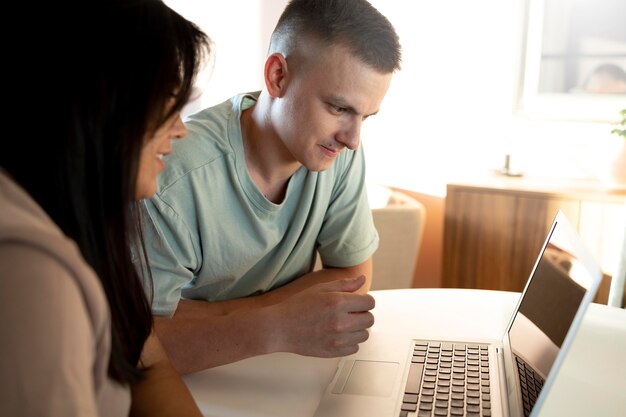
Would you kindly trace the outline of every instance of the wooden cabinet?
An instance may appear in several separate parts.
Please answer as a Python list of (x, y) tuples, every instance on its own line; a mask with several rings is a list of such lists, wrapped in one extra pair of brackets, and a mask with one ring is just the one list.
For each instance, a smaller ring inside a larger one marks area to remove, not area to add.
[(474, 288), (519, 291), (524, 287), (556, 212), (560, 209), (577, 229), (600, 264), (605, 274), (610, 275), (617, 265), (621, 247), (621, 241), (626, 225), (626, 187), (614, 186), (602, 186), (598, 183), (586, 181), (551, 181), (495, 176), (474, 181), (448, 184), (445, 206), (443, 261), (442, 270), (443, 287)]

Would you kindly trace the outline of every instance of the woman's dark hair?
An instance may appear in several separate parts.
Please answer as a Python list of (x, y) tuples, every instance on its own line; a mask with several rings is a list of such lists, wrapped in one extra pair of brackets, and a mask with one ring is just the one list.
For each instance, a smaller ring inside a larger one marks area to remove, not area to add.
[(209, 54), (209, 39), (197, 27), (157, 0), (97, 1), (54, 3), (25, 15), (36, 14), (28, 37), (37, 39), (36, 43), (17, 42), (9, 83), (15, 83), (9, 97), (15, 107), (9, 113), (12, 125), (8, 130), (11, 152), (0, 151), (0, 164), (42, 207), (63, 232), (77, 243), (83, 256), (98, 275), (108, 300), (112, 317), (112, 346), (109, 375), (119, 382), (134, 383), (142, 376), (137, 366), (144, 343), (152, 328), (151, 309), (138, 271), (131, 260), (131, 247), (143, 247), (135, 199), (135, 189), (140, 154), (145, 140), (167, 118), (180, 110), (190, 97), (194, 80), (205, 54)]

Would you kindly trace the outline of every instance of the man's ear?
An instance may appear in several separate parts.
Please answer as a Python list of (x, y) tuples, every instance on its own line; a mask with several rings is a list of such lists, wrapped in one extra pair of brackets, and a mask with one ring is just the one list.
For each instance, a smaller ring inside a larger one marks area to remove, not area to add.
[(265, 85), (270, 96), (274, 98), (282, 97), (285, 93), (289, 77), (289, 73), (286, 58), (280, 53), (272, 53), (266, 60), (264, 70), (264, 77)]

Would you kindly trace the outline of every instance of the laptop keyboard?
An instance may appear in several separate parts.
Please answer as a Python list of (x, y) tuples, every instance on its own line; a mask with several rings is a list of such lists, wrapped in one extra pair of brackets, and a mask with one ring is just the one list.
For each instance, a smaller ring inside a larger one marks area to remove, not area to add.
[(544, 383), (544, 379), (531, 368), (524, 360), (517, 356), (515, 356), (518, 368), (522, 400), (525, 417), (528, 417), (534, 406)]
[(489, 364), (489, 353), (487, 345), (420, 341), (415, 341), (413, 355), (400, 413), (400, 417), (416, 416), (420, 417), (437, 416), (491, 416), (491, 402)]

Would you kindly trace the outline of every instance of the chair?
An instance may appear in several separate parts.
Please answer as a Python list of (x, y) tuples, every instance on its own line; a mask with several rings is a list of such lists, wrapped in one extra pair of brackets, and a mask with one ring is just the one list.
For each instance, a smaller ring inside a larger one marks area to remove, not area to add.
[(372, 290), (377, 290), (401, 288), (411, 288), (418, 254), (422, 239), (425, 221), (425, 207), (418, 201), (403, 193), (396, 191), (391, 191), (387, 204), (383, 207), (372, 209), (373, 220), (379, 235), (379, 246), (373, 257), (373, 273)]
[[(374, 187), (370, 186), (368, 191), (374, 224), (379, 234), (379, 246), (373, 257), (373, 278), (371, 290), (411, 288), (419, 249), (422, 240), (426, 211), (423, 204), (407, 195), (384, 187)], [(318, 253), (314, 271), (322, 268), (321, 261)]]

